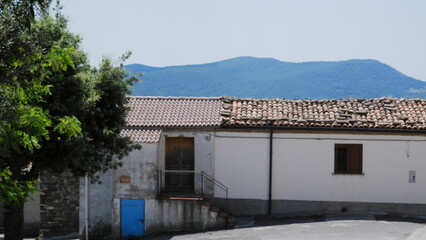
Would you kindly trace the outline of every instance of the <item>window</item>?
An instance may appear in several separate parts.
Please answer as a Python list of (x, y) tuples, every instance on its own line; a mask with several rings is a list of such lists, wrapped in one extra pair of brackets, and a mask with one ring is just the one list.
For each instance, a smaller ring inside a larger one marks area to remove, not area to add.
[(335, 155), (334, 174), (362, 174), (362, 144), (335, 144)]

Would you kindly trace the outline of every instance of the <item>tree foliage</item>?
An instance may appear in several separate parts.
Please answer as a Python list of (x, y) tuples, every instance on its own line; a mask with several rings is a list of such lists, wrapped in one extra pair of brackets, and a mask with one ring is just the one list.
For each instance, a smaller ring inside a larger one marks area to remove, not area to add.
[[(26, 198), (26, 193), (35, 191), (36, 176), (30, 176), (32, 162), (24, 158), (25, 154), (32, 154), (36, 150), (41, 148), (40, 140), (50, 138), (49, 129), (54, 125), (47, 110), (42, 108), (40, 104), (46, 95), (50, 94), (50, 87), (43, 82), (53, 76), (53, 72), (58, 70), (51, 65), (60, 66), (63, 70), (72, 67), (71, 63), (61, 59), (56, 48), (42, 48), (28, 27), (23, 26), (22, 19), (28, 17), (23, 15), (34, 11), (32, 1), (2, 1), (0, 20), (0, 118), (0, 200), (8, 204), (22, 204)], [(75, 127), (80, 124), (78, 119), (72, 117), (72, 126), (78, 131)], [(79, 132), (73, 132), (74, 136)]]
[(81, 39), (67, 30), (67, 20), (60, 14), (60, 7), (56, 7), (56, 16), (52, 17), (45, 10), (49, 4), (50, 0), (1, 0), (0, 11), (0, 201), (6, 208), (5, 221), (6, 239), (22, 239), (22, 230), (23, 204), (31, 192), (37, 191), (37, 179), (42, 172), (47, 171), (58, 173), (66, 170), (72, 172), (77, 176), (89, 175), (96, 181), (96, 172), (103, 172), (120, 164), (119, 159), (138, 146), (131, 143), (129, 139), (120, 136), (120, 131), (125, 122), (127, 95), (132, 84), (137, 81), (137, 77), (129, 76), (122, 67), (122, 63), (129, 55), (125, 55), (117, 63), (105, 58), (99, 68), (91, 67), (84, 52), (80, 48)]
[(0, 6), (3, 8), (0, 8), (0, 15), (12, 15), (13, 19), (20, 24), (21, 27), (25, 27), (29, 29), (31, 26), (31, 24), (35, 19), (37, 12), (42, 12), (46, 10), (50, 4), (52, 0), (0, 0)]
[(2, 194), (2, 203), (7, 206), (12, 205), (18, 205), (26, 201), (28, 194), (31, 193), (38, 192), (37, 185), (37, 180), (27, 181), (21, 181), (11, 178), (12, 172), (7, 168), (0, 171), (0, 191)]
[[(21, 1), (11, 0), (2, 0), (0, 14), (0, 184), (0, 200), (7, 204), (15, 203), (22, 204), (28, 193), (35, 190), (36, 179), (42, 171), (50, 171), (59, 172), (68, 170), (79, 176), (85, 175), (94, 176), (99, 171), (105, 171), (120, 164), (118, 160), (138, 146), (131, 143), (129, 139), (120, 136), (120, 129), (124, 125), (127, 112), (126, 97), (130, 88), (137, 78), (127, 75), (121, 64), (129, 55), (126, 55), (117, 63), (105, 58), (99, 68), (89, 66), (86, 54), (80, 49), (81, 39), (67, 30), (67, 21), (60, 13), (59, 7), (54, 18), (41, 10), (37, 16), (34, 9), (44, 9), (50, 1), (34, 0)], [(29, 27), (25, 19), (29, 19), (32, 27)], [(35, 17), (36, 21), (31, 23)]]

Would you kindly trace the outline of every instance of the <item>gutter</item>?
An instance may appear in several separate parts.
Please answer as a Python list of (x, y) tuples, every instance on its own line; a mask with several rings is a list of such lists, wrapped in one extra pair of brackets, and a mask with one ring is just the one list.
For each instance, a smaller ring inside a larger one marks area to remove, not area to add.
[(270, 129), (269, 154), (269, 186), (268, 205), (268, 215), (272, 215), (272, 180), (273, 178), (272, 173), (273, 155), (273, 129)]
[(89, 209), (88, 208), (88, 197), (89, 199), (88, 192), (88, 178), (86, 174), (85, 179), (85, 234), (86, 236), (85, 240), (89, 240), (89, 228), (88, 223), (89, 225), (88, 213)]
[(195, 129), (193, 130), (206, 129), (206, 130), (213, 129), (219, 129), (223, 127), (219, 125), (209, 126), (144, 126), (134, 125), (132, 126), (125, 126), (121, 129), (132, 130), (176, 130), (174, 129), (178, 130), (183, 129), (188, 130)]
[(379, 128), (351, 128), (319, 127), (297, 127), (275, 126), (267, 126), (269, 125), (261, 126), (255, 126), (233, 125), (221, 125), (220, 128), (223, 129), (258, 129), (269, 130), (273, 129), (282, 130), (317, 131), (321, 131), (328, 130), (326, 131), (347, 132), (363, 132), (378, 133), (382, 132), (387, 133), (408, 133), (420, 135), (426, 135), (426, 130), (412, 129), (403, 129), (391, 128), (387, 129)]

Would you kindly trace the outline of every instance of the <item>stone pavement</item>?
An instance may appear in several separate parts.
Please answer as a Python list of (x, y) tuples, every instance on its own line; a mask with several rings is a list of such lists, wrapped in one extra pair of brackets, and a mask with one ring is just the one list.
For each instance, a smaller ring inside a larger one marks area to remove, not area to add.
[[(256, 217), (238, 218), (238, 224), (235, 229), (223, 230), (189, 234), (164, 234), (153, 236), (148, 236), (142, 239), (151, 240), (207, 240), (211, 239), (218, 240), (279, 240), (283, 239), (300, 240), (339, 240), (343, 239), (358, 240), (426, 240), (426, 218), (416, 218), (393, 216), (382, 215), (360, 214), (356, 215), (350, 214), (342, 214), (340, 215), (335, 215), (298, 218)], [(0, 240), (2, 236), (0, 233)]]
[(239, 219), (239, 224), (237, 228), (233, 229), (190, 234), (179, 234), (177, 235), (169, 234), (160, 235), (144, 238), (152, 240), (207, 240), (211, 239), (220, 240), (279, 240), (283, 239), (302, 240), (339, 240), (343, 239), (360, 240), (426, 240), (426, 219), (404, 217), (400, 217), (364, 215), (332, 215), (325, 217), (297, 218), (290, 219), (288, 218), (272, 218), (268, 217), (252, 218), (245, 218)]

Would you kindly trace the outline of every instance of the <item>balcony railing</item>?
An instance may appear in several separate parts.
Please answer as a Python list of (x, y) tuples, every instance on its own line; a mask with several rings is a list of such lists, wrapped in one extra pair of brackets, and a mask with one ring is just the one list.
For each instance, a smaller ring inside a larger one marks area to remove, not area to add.
[(224, 210), (228, 210), (228, 188), (223, 184), (205, 172), (203, 171), (177, 170), (157, 170), (157, 192), (159, 196), (166, 196), (170, 197), (174, 196), (189, 197), (197, 197), (205, 199), (209, 201)]

